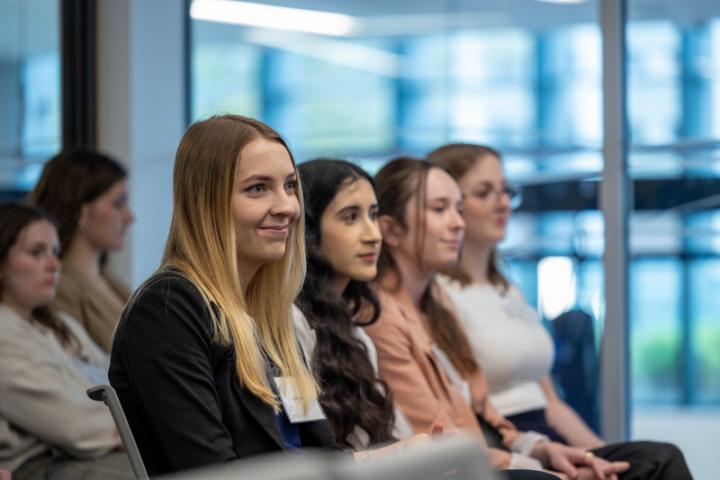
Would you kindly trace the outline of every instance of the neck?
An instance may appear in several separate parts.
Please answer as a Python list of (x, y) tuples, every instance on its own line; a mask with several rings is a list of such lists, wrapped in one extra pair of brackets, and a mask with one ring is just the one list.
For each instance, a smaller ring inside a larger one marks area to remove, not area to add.
[(488, 277), (488, 271), (490, 264), (493, 249), (494, 245), (475, 245), (466, 241), (463, 245), (460, 257), (460, 266), (470, 277), (473, 284), (488, 284), (490, 281)]
[(82, 237), (76, 237), (71, 243), (70, 247), (63, 257), (63, 262), (71, 266), (75, 269), (89, 278), (98, 278), (101, 272), (100, 265), (100, 260), (102, 251), (94, 247)]
[[(406, 303), (409, 303), (419, 310), (421, 297), (429, 285), (435, 272), (424, 271), (415, 261), (406, 258), (393, 252), (392, 254), (397, 268), (397, 272), (390, 272), (382, 282), (383, 287), (385, 287), (394, 295), (401, 299)], [(400, 289), (396, 291), (392, 290), (399, 280), (400, 284)]]
[(247, 288), (260, 267), (259, 265), (251, 265), (247, 263), (243, 262), (239, 262), (238, 266), (238, 270), (239, 280), (243, 292), (247, 292)]

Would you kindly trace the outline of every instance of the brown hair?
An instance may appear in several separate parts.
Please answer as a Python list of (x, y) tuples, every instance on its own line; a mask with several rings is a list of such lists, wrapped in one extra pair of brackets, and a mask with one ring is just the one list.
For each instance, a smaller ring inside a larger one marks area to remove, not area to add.
[[(454, 143), (442, 146), (429, 153), (428, 158), (430, 162), (449, 171), (457, 179), (461, 179), (479, 160), (494, 156), (499, 162), (502, 158), (500, 152), (488, 146), (462, 143)], [(508, 281), (502, 273), (499, 267), (500, 258), (497, 249), (493, 247), (488, 265), (487, 276), (491, 284), (499, 286), (504, 290), (508, 289), (510, 285)], [(457, 265), (442, 272), (459, 281), (464, 286), (471, 284), (471, 276)]]
[[(10, 250), (18, 240), (23, 230), (36, 221), (47, 221), (55, 225), (54, 219), (41, 209), (17, 202), (0, 203), (0, 266), (5, 264)], [(33, 308), (31, 321), (35, 321), (53, 331), (62, 344), (66, 346), (71, 344), (75, 340), (71, 333), (63, 323), (50, 309), (47, 304)], [(2, 301), (3, 291), (3, 286), (0, 278), (0, 301)]]
[(105, 154), (86, 148), (65, 149), (46, 163), (39, 180), (29, 197), (31, 203), (42, 208), (56, 218), (61, 248), (61, 257), (68, 251), (76, 233), (83, 205), (95, 200), (117, 182), (127, 177), (127, 171), (117, 162)]
[[(417, 226), (415, 244), (418, 264), (422, 265), (422, 254), (424, 242), (426, 189), (429, 171), (433, 168), (445, 169), (434, 165), (427, 161), (410, 157), (400, 157), (391, 161), (382, 168), (375, 177), (380, 215), (391, 217), (402, 229), (407, 229), (407, 207), (411, 201), (415, 201), (417, 206), (415, 222)], [(433, 278), (420, 298), (420, 308), (427, 318), (431, 336), (441, 349), (445, 352), (456, 369), (467, 376), (478, 370), (478, 364), (474, 358), (469, 341), (456, 316), (439, 299), (439, 289)], [(396, 290), (400, 288), (402, 280), (399, 269), (389, 250), (389, 246), (383, 242), (378, 267), (378, 278), (382, 279), (390, 270), (398, 276), (398, 282), (395, 286)]]

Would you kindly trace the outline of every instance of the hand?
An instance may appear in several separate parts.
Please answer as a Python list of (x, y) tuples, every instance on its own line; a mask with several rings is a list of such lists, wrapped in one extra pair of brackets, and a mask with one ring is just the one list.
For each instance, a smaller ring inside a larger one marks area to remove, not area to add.
[(598, 473), (602, 474), (604, 479), (611, 480), (619, 480), (617, 475), (626, 471), (631, 467), (629, 462), (622, 461), (611, 462), (596, 456), (590, 452), (586, 452), (585, 457), (588, 465), (584, 467), (580, 467), (578, 471), (578, 479), (584, 480), (586, 479), (590, 480), (597, 477)]
[(580, 448), (568, 446), (554, 442), (539, 442), (533, 450), (532, 455), (543, 463), (546, 467), (556, 470), (561, 474), (561, 478), (589, 480), (617, 480), (617, 474), (628, 470), (630, 466), (628, 462), (609, 462), (592, 454)]
[(511, 463), (512, 457), (511, 453), (503, 450), (493, 448), (489, 448), (487, 451), (488, 458), (493, 469), (505, 469), (509, 468)]
[(11, 474), (9, 470), (4, 469), (0, 469), (0, 480), (11, 480)]
[[(575, 447), (571, 447), (555, 442), (544, 441), (536, 443), (530, 455), (539, 460), (545, 467), (566, 475), (569, 479), (575, 479), (578, 474), (577, 466), (585, 466), (589, 460), (584, 449)], [(604, 475), (600, 474), (597, 478), (600, 480), (604, 480)]]

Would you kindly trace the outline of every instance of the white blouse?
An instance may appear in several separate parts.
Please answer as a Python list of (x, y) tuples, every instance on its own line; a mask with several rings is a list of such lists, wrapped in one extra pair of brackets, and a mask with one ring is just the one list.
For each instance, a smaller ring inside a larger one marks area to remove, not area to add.
[(554, 357), (554, 346), (550, 335), (541, 323), (535, 310), (528, 305), (517, 288), (511, 287), (506, 293), (491, 285), (469, 285), (465, 287), (445, 277), (441, 277), (440, 282), (452, 299), (461, 322), (465, 328), (476, 358), (489, 380), (490, 400), (503, 416), (507, 416), (546, 408), (547, 400), (538, 382), (549, 374)]

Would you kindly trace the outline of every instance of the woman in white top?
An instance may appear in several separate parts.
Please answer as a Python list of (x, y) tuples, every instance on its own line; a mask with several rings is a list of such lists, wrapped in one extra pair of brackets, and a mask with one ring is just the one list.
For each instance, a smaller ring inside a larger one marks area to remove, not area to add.
[(359, 449), (409, 436), (413, 433), (399, 412), (394, 412), (393, 401), (385, 384), (377, 375), (377, 357), (373, 343), (360, 326), (375, 322), (379, 313), (378, 301), (366, 283), (375, 277), (381, 241), (377, 215), (378, 207), (372, 178), (360, 168), (346, 161), (331, 159), (319, 159), (301, 164), (299, 168), (305, 205), (305, 219), (308, 271), (294, 314), (299, 339), (321, 387), (320, 401), (338, 442), (348, 448)]
[(88, 475), (105, 478), (133, 478), (124, 452), (113, 452), (121, 445), (108, 408), (87, 398), (85, 391), (96, 383), (107, 383), (108, 358), (90, 338), (80, 324), (70, 317), (55, 315), (48, 307), (54, 296), (60, 271), (58, 237), (55, 226), (43, 212), (38, 209), (15, 203), (0, 204), (0, 338), (0, 469), (12, 470), (14, 479), (45, 478), (80, 478)]
[(636, 442), (607, 446), (557, 394), (548, 375), (554, 358), (553, 344), (534, 311), (524, 300), (519, 291), (509, 283), (498, 268), (496, 245), (503, 239), (510, 214), (510, 202), (513, 192), (505, 181), (498, 151), (488, 147), (468, 144), (449, 144), (431, 152), (428, 157), (434, 163), (446, 169), (456, 177), (464, 196), (464, 216), (467, 226), (458, 267), (449, 273), (452, 279), (446, 279), (445, 284), (468, 335), (476, 358), (487, 375), (491, 401), (501, 414), (514, 423), (518, 429), (538, 431), (558, 441), (592, 450), (594, 454), (610, 460), (629, 460), (632, 468), (621, 478), (691, 478), (680, 450), (672, 445), (652, 442)]

